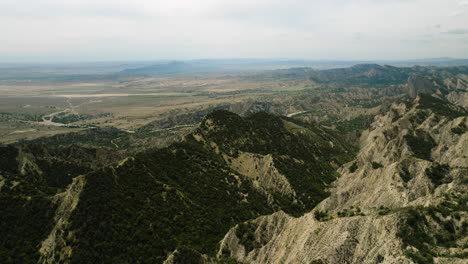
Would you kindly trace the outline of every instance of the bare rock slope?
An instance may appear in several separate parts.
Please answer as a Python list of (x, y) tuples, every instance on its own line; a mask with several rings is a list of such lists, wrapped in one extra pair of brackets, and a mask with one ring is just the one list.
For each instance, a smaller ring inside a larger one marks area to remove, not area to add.
[(462, 108), (427, 95), (422, 95), (409, 102), (394, 103), (389, 111), (376, 117), (371, 128), (362, 135), (360, 152), (355, 160), (344, 165), (339, 170), (341, 176), (335, 183), (330, 196), (315, 207), (313, 211), (298, 218), (279, 212), (240, 224), (230, 230), (222, 240), (218, 256), (233, 257), (242, 263), (466, 263), (467, 256), (466, 241), (468, 157), (468, 123), (467, 112)]

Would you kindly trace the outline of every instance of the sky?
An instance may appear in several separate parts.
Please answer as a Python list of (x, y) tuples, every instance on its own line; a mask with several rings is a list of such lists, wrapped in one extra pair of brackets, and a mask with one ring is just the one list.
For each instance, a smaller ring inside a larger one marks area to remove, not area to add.
[(395, 60), (442, 57), (468, 58), (468, 0), (191, 0), (0, 0), (0, 62), (56, 62), (146, 60), (173, 59), (182, 60), (204, 58), (288, 58), (322, 60), (373, 60), (382, 59)]

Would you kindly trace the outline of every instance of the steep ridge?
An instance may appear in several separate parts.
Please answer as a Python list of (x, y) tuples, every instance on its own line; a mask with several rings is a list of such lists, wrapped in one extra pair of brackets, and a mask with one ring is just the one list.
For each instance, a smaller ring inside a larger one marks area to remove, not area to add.
[(334, 184), (331, 196), (323, 201), (311, 212), (299, 218), (294, 218), (280, 212), (240, 224), (230, 230), (223, 239), (218, 255), (233, 257), (243, 263), (462, 263), (466, 260), (467, 215), (468, 137), (468, 112), (463, 108), (427, 95), (421, 95), (413, 100), (393, 104), (387, 112), (377, 116), (370, 129), (361, 136), (361, 148), (355, 160), (346, 164), (339, 169), (341, 176)]
[[(252, 179), (254, 186), (261, 190), (272, 200), (271, 196), (275, 196), (279, 204), (290, 214), (299, 215), (310, 209), (329, 194), (327, 190), (329, 184), (336, 179), (336, 168), (352, 158), (352, 149), (330, 132), (318, 126), (313, 126), (290, 119), (277, 117), (261, 112), (252, 115), (244, 119), (232, 113), (225, 111), (216, 111), (207, 116), (193, 136), (198, 141), (207, 145), (217, 153), (221, 154), (226, 162), (235, 170)], [(284, 207), (292, 201), (293, 207)]]
[(121, 157), (116, 154), (102, 149), (86, 148), (76, 146), (54, 147), (42, 144), (24, 143), (20, 145), (0, 146), (0, 206), (1, 210), (0, 219), (0, 258), (3, 263), (36, 263), (39, 259), (39, 250), (41, 243), (48, 235), (56, 224), (57, 210), (60, 211), (63, 192), (66, 192), (67, 187), (78, 175), (87, 173), (99, 167), (111, 164)]
[[(120, 262), (162, 263), (169, 254), (169, 259), (186, 259), (190, 256), (205, 259), (215, 255), (219, 241), (229, 229), (239, 223), (283, 209), (293, 215), (300, 215), (328, 196), (329, 183), (336, 179), (336, 168), (352, 159), (352, 151), (334, 135), (319, 127), (307, 127), (290, 119), (259, 113), (245, 119), (226, 111), (220, 110), (209, 114), (197, 130), (183, 141), (166, 148), (147, 151), (125, 159), (117, 165), (100, 169), (76, 178), (65, 192), (57, 194), (53, 199), (57, 207), (50, 231), (40, 245), (41, 263), (69, 262), (88, 263), (97, 261)], [(273, 171), (277, 174), (275, 179), (266, 179)], [(300, 185), (305, 176), (312, 183)]]

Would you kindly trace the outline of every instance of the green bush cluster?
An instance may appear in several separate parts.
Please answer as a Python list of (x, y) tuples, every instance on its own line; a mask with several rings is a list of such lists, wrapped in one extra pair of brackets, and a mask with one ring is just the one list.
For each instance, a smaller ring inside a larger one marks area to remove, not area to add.
[(467, 130), (467, 128), (464, 122), (461, 122), (458, 126), (451, 129), (451, 132), (456, 134), (460, 135), (464, 134)]
[(420, 94), (419, 104), (418, 108), (425, 109), (429, 109), (435, 113), (439, 115), (445, 116), (451, 118), (456, 118), (462, 116), (468, 116), (468, 112), (464, 109), (445, 100), (439, 99), (427, 94)]
[(242, 223), (237, 226), (236, 231), (236, 235), (239, 239), (239, 243), (243, 245), (245, 247), (246, 253), (250, 252), (254, 249), (259, 248), (262, 246), (257, 240), (255, 237), (255, 233), (256, 227), (253, 223), (247, 222), (246, 223)]
[[(455, 257), (466, 258), (461, 254), (443, 254), (439, 252), (439, 248), (460, 248), (455, 241), (465, 238), (468, 234), (468, 225), (460, 216), (460, 212), (468, 212), (468, 196), (461, 194), (451, 198), (447, 196), (445, 200), (437, 206), (409, 208), (405, 213), (400, 229), (397, 234), (402, 241), (406, 256), (410, 258), (418, 264), (434, 263), (434, 257), (440, 256), (450, 258)], [(406, 249), (409, 245), (417, 250), (410, 249)]]
[(383, 168), (384, 166), (381, 164), (377, 162), (371, 162), (372, 168), (375, 169)]
[(404, 166), (400, 169), (399, 173), (400, 177), (405, 183), (409, 182), (412, 178), (412, 176), (409, 170), (406, 166)]
[(57, 123), (68, 124), (80, 121), (85, 120), (92, 118), (92, 116), (81, 114), (60, 114), (53, 116), (53, 117), (51, 121)]
[(437, 163), (428, 168), (425, 171), (426, 175), (428, 176), (434, 185), (438, 186), (442, 184), (450, 181), (449, 177), (447, 177), (449, 172), (450, 168), (447, 164), (439, 164)]
[(431, 160), (431, 152), (432, 148), (436, 145), (434, 140), (433, 139), (427, 132), (421, 130), (417, 130), (412, 134), (408, 134), (404, 136), (404, 138), (416, 157), (427, 160)]
[(331, 216), (330, 217), (327, 211), (323, 211), (317, 210), (314, 212), (314, 216), (316, 220), (321, 221), (325, 221), (329, 220)]
[(337, 215), (339, 217), (347, 217), (360, 216), (364, 216), (365, 214), (361, 211), (360, 207), (356, 207), (352, 206), (350, 208), (346, 208), (338, 212)]
[(382, 207), (381, 205), (378, 209), (378, 215), (386, 215), (392, 211), (387, 207), (383, 206)]
[(357, 164), (356, 163), (355, 161), (349, 168), (349, 172), (352, 173), (354, 173), (358, 168)]

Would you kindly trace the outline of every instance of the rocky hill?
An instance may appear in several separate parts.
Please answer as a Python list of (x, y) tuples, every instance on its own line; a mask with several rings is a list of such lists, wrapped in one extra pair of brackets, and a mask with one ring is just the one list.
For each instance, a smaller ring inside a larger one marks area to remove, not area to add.
[(371, 127), (361, 137), (361, 148), (355, 160), (346, 164), (339, 169), (341, 176), (335, 183), (330, 196), (315, 207), (313, 211), (299, 218), (295, 218), (279, 212), (240, 224), (230, 230), (223, 239), (218, 255), (235, 257), (241, 263), (465, 263), (468, 252), (466, 248), (467, 228), (468, 132), (468, 112), (460, 107), (428, 95), (421, 95), (413, 100), (393, 104), (388, 111), (376, 117)]
[[(88, 153), (83, 146), (62, 146), (63, 138), (36, 140), (33, 154), (23, 154), (26, 145), (4, 147), (1, 169), (3, 208), (9, 208), (2, 216), (1, 255), (6, 264), (20, 260), (24, 263), (80, 263), (101, 262), (124, 263), (161, 263), (174, 251), (214, 257), (220, 240), (229, 229), (239, 223), (281, 210), (297, 217), (308, 211), (329, 195), (328, 189), (337, 176), (336, 169), (353, 158), (355, 151), (329, 130), (260, 112), (245, 119), (223, 109), (209, 114), (197, 129), (182, 141), (165, 148), (148, 150), (122, 159), (119, 153), (103, 148), (95, 153)], [(49, 142), (49, 148), (43, 142)]]

